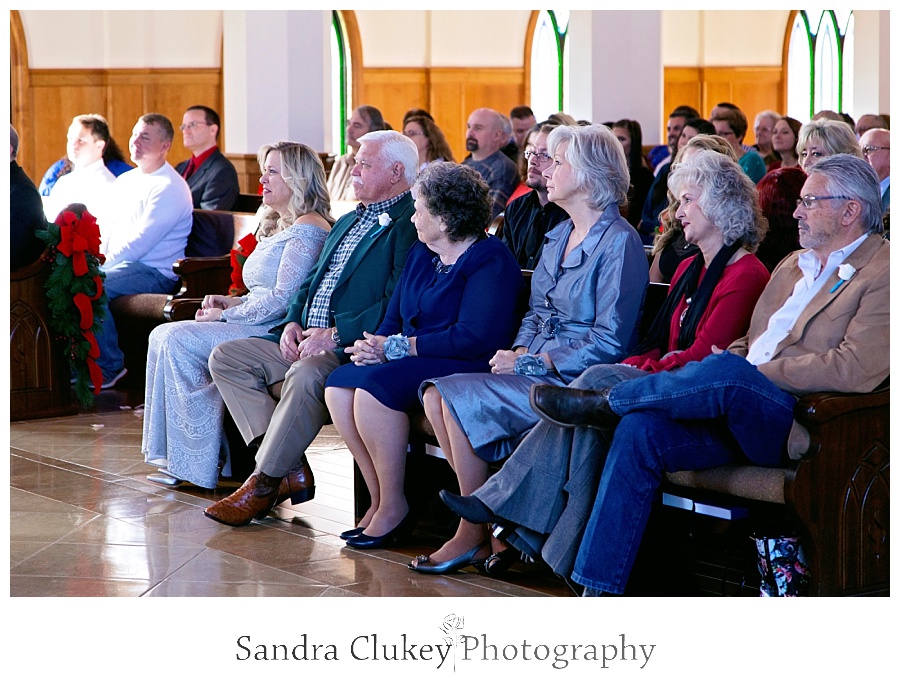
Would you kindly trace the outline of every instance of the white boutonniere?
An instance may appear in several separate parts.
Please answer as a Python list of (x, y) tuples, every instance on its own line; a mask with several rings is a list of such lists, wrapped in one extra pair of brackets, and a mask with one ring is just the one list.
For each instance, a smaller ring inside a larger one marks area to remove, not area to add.
[(852, 278), (856, 272), (856, 268), (849, 264), (841, 264), (838, 268), (838, 276), (840, 281), (833, 286), (829, 293), (833, 293), (844, 283)]
[(388, 213), (384, 212), (378, 216), (378, 222), (381, 227), (385, 227), (389, 226), (392, 221), (392, 219)]

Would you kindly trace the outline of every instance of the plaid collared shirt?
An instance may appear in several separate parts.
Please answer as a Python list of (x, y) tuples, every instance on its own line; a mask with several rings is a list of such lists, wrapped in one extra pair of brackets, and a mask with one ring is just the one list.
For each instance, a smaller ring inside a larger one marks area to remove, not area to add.
[(344, 237), (332, 256), (328, 269), (314, 294), (309, 308), (306, 327), (311, 328), (326, 328), (334, 325), (330, 310), (330, 299), (336, 284), (348, 260), (363, 237), (374, 227), (378, 227), (377, 220), (379, 215), (386, 212), (410, 192), (407, 191), (388, 200), (364, 206), (361, 202), (355, 210), (357, 217), (354, 224)]

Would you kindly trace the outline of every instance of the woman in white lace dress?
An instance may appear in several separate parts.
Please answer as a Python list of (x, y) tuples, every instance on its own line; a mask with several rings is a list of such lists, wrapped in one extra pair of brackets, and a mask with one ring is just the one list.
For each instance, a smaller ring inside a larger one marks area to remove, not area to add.
[(261, 147), (258, 157), (262, 170), (263, 210), (257, 236), (259, 242), (243, 266), (243, 281), (249, 291), (244, 297), (207, 295), (193, 321), (169, 323), (157, 327), (149, 338), (142, 451), (147, 462), (161, 468), (158, 475), (148, 476), (151, 480), (173, 484), (183, 480), (207, 488), (215, 488), (227, 451), (223, 430), (223, 401), (210, 376), (206, 362), (214, 346), (224, 341), (264, 334), (284, 318), (289, 301), (316, 262), (333, 221), (323, 166), (317, 153), (303, 143), (283, 142)]

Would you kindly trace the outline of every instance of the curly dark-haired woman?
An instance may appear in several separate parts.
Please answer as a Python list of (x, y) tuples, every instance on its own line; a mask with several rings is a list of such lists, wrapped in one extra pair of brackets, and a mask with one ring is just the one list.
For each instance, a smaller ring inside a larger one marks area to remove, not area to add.
[(382, 324), (374, 334), (364, 333), (364, 337), (345, 350), (353, 362), (337, 368), (326, 381), (325, 399), (333, 421), (360, 467), (373, 503), (356, 528), (341, 534), (353, 548), (374, 549), (395, 541), (411, 531), (412, 517), (403, 490), (409, 424), (407, 412), (420, 407), (418, 388), (425, 379), (463, 372), (488, 372), (491, 355), (510, 344), (516, 329), (516, 302), (522, 286), (522, 274), (511, 252), (497, 238), (486, 235), (484, 228), (490, 221), (489, 187), (473, 168), (445, 162), (434, 162), (422, 170), (414, 189), (416, 198), (413, 219), (420, 242), (412, 247)]

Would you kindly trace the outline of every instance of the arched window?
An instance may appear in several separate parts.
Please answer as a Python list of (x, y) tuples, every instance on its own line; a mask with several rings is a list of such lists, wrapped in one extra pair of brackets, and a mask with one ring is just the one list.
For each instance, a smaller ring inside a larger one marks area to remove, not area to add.
[(347, 119), (350, 100), (351, 69), (350, 52), (348, 48), (346, 37), (347, 33), (339, 11), (335, 10), (332, 13), (331, 40), (332, 107), (332, 150), (338, 155), (342, 155), (345, 151), (345, 123)]
[(789, 29), (787, 65), (788, 96), (787, 100), (788, 114), (802, 121), (806, 121), (816, 112), (825, 109), (841, 112), (852, 103), (853, 89), (853, 31), (854, 23), (852, 11), (814, 10), (800, 10), (795, 12)]
[(569, 53), (566, 42), (569, 16), (569, 10), (541, 10), (538, 14), (531, 39), (530, 70), (531, 76), (530, 80), (531, 106), (538, 120), (544, 119), (552, 113), (566, 110), (568, 105), (567, 70)]

